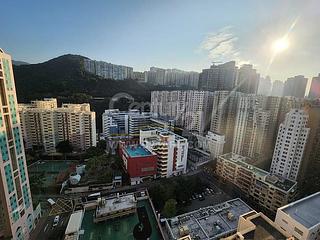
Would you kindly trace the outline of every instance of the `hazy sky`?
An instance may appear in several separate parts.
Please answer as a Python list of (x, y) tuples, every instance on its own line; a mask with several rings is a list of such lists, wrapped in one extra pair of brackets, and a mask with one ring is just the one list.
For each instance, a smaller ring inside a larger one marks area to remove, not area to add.
[[(240, 63), (249, 62), (255, 65), (262, 75), (270, 75), (272, 79), (284, 80), (288, 77), (300, 74), (310, 77), (317, 75), (320, 71), (320, 1), (316, 0), (285, 1), (277, 0), (228, 1), (179, 0), (122, 0), (112, 1), (102, 0), (98, 1), (90, 0), (57, 0), (51, 1), (37, 0), (11, 1), (1, 2), (0, 27), (0, 47), (12, 55), (14, 59), (34, 63), (41, 62), (66, 53), (80, 54), (91, 58), (134, 67), (134, 70), (145, 70), (152, 66), (199, 71), (203, 68), (209, 67), (212, 61), (223, 61), (236, 60)], [(273, 41), (288, 33), (290, 26), (296, 21), (295, 25), (289, 34), (290, 48), (277, 55), (272, 64), (268, 67), (272, 53), (270, 49)]]

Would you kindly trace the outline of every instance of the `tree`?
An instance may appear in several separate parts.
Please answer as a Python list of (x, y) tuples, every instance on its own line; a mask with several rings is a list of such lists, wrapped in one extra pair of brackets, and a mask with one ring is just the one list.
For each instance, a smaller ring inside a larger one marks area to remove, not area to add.
[(106, 149), (106, 140), (100, 140), (97, 144), (97, 148), (104, 150)]
[(85, 153), (86, 158), (91, 158), (97, 156), (103, 155), (105, 152), (101, 149), (97, 147), (91, 146), (93, 147), (89, 147), (86, 151), (86, 155)]
[(30, 188), (32, 193), (36, 193), (34, 194), (40, 193), (44, 186), (45, 178), (45, 172), (40, 172), (42, 173), (31, 175), (29, 176)]
[(175, 199), (171, 199), (167, 200), (163, 209), (163, 214), (166, 218), (170, 218), (175, 216), (177, 211), (176, 209), (176, 205), (177, 203)]
[(59, 142), (56, 146), (56, 150), (59, 152), (64, 154), (66, 160), (66, 155), (67, 153), (71, 153), (73, 149), (73, 147), (69, 141), (70, 140), (67, 140)]

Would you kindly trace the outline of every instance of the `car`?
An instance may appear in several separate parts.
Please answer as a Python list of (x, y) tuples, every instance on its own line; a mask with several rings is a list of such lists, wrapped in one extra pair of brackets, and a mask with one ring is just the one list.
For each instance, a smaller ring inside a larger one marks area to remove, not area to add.
[(205, 200), (205, 197), (201, 194), (200, 193), (198, 200), (201, 201)]
[(53, 227), (57, 226), (59, 222), (60, 218), (60, 216), (58, 215), (56, 216), (55, 217), (53, 223)]

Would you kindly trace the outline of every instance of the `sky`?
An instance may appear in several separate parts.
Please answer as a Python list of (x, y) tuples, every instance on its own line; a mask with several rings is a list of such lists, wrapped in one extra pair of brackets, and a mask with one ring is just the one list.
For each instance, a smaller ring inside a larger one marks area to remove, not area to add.
[[(289, 77), (302, 74), (309, 78), (317, 76), (320, 71), (320, 1), (316, 0), (251, 0), (226, 0), (222, 1), (208, 0), (92, 0), (57, 0), (53, 1), (33, 0), (2, 1), (0, 19), (1, 24), (0, 35), (0, 48), (12, 55), (13, 59), (33, 63), (39, 63), (61, 55), (70, 53), (83, 55), (96, 60), (100, 60), (134, 67), (134, 71), (145, 71), (151, 66), (167, 68), (175, 68), (191, 71), (200, 71), (204, 68), (208, 68), (213, 62), (224, 62), (232, 60), (236, 60), (238, 64), (249, 63), (253, 64), (262, 76), (269, 75), (272, 80), (280, 80), (284, 81)], [(274, 56), (271, 47), (273, 42), (286, 35), (290, 44), (288, 49)]]

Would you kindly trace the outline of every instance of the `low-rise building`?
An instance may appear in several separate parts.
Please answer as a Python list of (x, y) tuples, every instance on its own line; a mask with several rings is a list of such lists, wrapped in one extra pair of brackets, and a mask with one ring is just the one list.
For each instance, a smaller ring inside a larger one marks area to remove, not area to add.
[(139, 184), (146, 178), (155, 178), (157, 171), (157, 155), (140, 145), (125, 145), (124, 142), (120, 142), (120, 155), (123, 161), (123, 165), (126, 171), (130, 177), (131, 185)]
[(119, 195), (115, 198), (107, 199), (103, 198), (99, 198), (98, 201), (98, 205), (95, 212), (94, 217), (94, 222), (96, 223), (100, 222), (119, 217), (121, 217), (135, 213), (137, 209), (137, 201), (134, 195), (135, 194), (130, 194), (122, 196)]
[(287, 204), (294, 198), (297, 184), (296, 182), (273, 175), (268, 172), (254, 166), (252, 159), (232, 153), (227, 153), (219, 156), (217, 161), (216, 172), (221, 178), (234, 184), (250, 198), (263, 207), (274, 212), (276, 212), (278, 208)]
[(244, 202), (238, 198), (220, 204), (203, 208), (174, 217), (169, 219), (165, 219), (165, 227), (169, 240), (188, 239), (189, 236), (191, 239), (206, 240), (214, 240), (229, 236), (235, 233), (237, 227), (239, 215), (240, 216), (253, 210)]
[(140, 131), (140, 144), (150, 151), (155, 153), (158, 159), (157, 164), (157, 174), (161, 177), (169, 177), (174, 175), (178, 175), (186, 173), (187, 161), (188, 147), (188, 143), (187, 139), (180, 136), (170, 131), (164, 129), (158, 128), (147, 128)]
[(67, 227), (65, 231), (65, 235), (64, 240), (77, 240), (80, 238), (81, 232), (81, 226), (84, 214), (84, 211), (82, 210), (78, 210), (71, 214), (71, 215), (68, 222)]
[(276, 224), (287, 233), (291, 235), (296, 239), (301, 240), (313, 240), (320, 239), (320, 192), (317, 193), (291, 203), (278, 209), (275, 221)]

